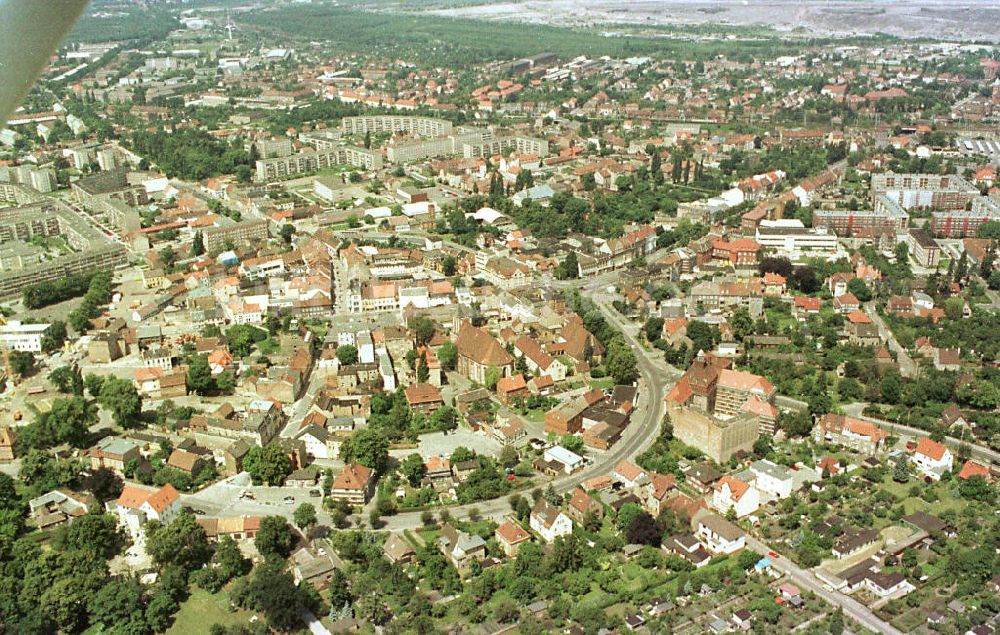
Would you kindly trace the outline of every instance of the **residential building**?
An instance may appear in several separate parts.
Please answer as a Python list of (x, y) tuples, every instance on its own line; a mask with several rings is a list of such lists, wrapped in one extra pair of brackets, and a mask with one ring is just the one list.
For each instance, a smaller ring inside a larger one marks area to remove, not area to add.
[(954, 458), (950, 450), (941, 443), (934, 441), (928, 437), (923, 437), (919, 441), (912, 456), (912, 460), (916, 469), (924, 476), (939, 481), (944, 473), (952, 470)]
[(506, 556), (511, 557), (516, 556), (518, 550), (522, 543), (531, 542), (531, 534), (516, 523), (509, 521), (505, 521), (499, 525), (495, 531), (495, 538)]
[(732, 509), (738, 519), (755, 513), (760, 507), (760, 496), (757, 490), (738, 478), (727, 475), (717, 481), (713, 489), (712, 505), (716, 510), (725, 515)]
[(907, 241), (910, 253), (919, 265), (928, 268), (936, 268), (940, 262), (941, 248), (926, 230), (917, 228), (909, 228), (907, 236)]
[(865, 454), (874, 454), (882, 449), (889, 434), (873, 423), (852, 417), (831, 413), (827, 413), (817, 419), (813, 429), (813, 438), (816, 443), (831, 443), (844, 446)]
[(146, 523), (151, 520), (156, 520), (168, 525), (181, 511), (180, 495), (172, 485), (168, 484), (157, 490), (151, 490), (130, 485), (126, 485), (114, 506), (119, 518), (119, 522), (130, 534), (135, 539), (141, 539)]
[(376, 479), (373, 470), (362, 465), (349, 462), (335, 478), (331, 487), (330, 497), (336, 500), (343, 500), (352, 505), (364, 505), (370, 498), (373, 492)]
[(695, 534), (708, 551), (715, 554), (732, 554), (745, 548), (745, 534), (740, 528), (714, 513), (702, 512), (696, 522), (696, 530)]
[(544, 498), (540, 498), (532, 509), (529, 521), (531, 529), (537, 533), (547, 542), (552, 542), (558, 537), (572, 534), (573, 521), (557, 507), (552, 505)]
[(468, 574), (473, 562), (482, 561), (486, 556), (486, 543), (480, 536), (462, 531), (457, 529), (449, 523), (443, 526), (438, 541), (439, 549), (451, 562), (461, 576)]

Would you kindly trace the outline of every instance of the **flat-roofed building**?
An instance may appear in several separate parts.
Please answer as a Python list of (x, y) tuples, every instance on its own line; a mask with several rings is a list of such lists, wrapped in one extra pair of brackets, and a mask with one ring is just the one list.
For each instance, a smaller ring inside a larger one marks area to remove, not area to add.
[(977, 188), (958, 175), (881, 173), (872, 175), (871, 186), (871, 193), (873, 200), (881, 196), (885, 196), (906, 210), (918, 208), (943, 210), (948, 209), (964, 209), (967, 203), (981, 194)]
[(929, 268), (937, 267), (940, 261), (941, 248), (928, 232), (921, 228), (909, 228), (907, 236), (907, 241), (910, 251), (914, 258), (921, 266)]
[(0, 347), (10, 351), (41, 352), (42, 348), (42, 337), (50, 325), (46, 323), (34, 324), (24, 324), (19, 321), (11, 320), (5, 325), (0, 325)]

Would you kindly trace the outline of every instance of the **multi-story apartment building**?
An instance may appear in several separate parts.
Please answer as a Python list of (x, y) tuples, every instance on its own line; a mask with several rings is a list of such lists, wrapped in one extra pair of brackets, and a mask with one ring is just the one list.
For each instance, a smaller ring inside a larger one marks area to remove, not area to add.
[(59, 201), (52, 200), (36, 201), (33, 191), (14, 184), (0, 189), (4, 199), (24, 203), (18, 207), (0, 209), (0, 243), (15, 248), (29, 241), (35, 236), (62, 236), (75, 252), (42, 262), (31, 259), (5, 260), (5, 270), (0, 276), (0, 297), (14, 296), (26, 287), (42, 282), (56, 280), (98, 269), (111, 270), (128, 263), (125, 246), (112, 240), (90, 224), (84, 217)]
[(971, 210), (938, 211), (931, 214), (930, 227), (934, 234), (941, 235), (947, 238), (955, 238), (974, 237), (979, 226), (985, 222), (992, 221), (1000, 221), (1000, 201), (985, 197), (973, 198)]
[(275, 138), (259, 140), (253, 143), (259, 158), (264, 159), (278, 158), (290, 156), (293, 152), (293, 148), (291, 139), (287, 137), (273, 137)]
[(649, 225), (644, 225), (618, 238), (611, 239), (598, 245), (592, 253), (578, 253), (578, 267), (580, 276), (596, 275), (608, 271), (626, 266), (634, 260), (652, 253), (656, 248), (657, 241), (656, 233), (653, 227)]
[(255, 165), (257, 180), (261, 181), (286, 177), (294, 175), (316, 171), (338, 165), (346, 164), (371, 170), (382, 167), (382, 157), (378, 152), (360, 147), (340, 145), (327, 149), (297, 153), (289, 156), (258, 160)]
[(900, 205), (905, 210), (920, 208), (943, 210), (952, 209), (964, 209), (967, 203), (980, 195), (978, 189), (958, 175), (881, 173), (872, 175), (871, 194), (874, 202), (879, 196), (884, 196)]
[(875, 237), (886, 233), (895, 234), (906, 227), (910, 217), (901, 206), (890, 198), (880, 196), (875, 198), (874, 210), (813, 210), (813, 229), (827, 229), (840, 237)]
[(252, 245), (259, 241), (266, 240), (268, 236), (268, 223), (266, 219), (235, 222), (223, 222), (218, 226), (203, 230), (202, 234), (206, 250), (211, 253), (223, 250), (230, 241), (234, 245)]
[(941, 248), (928, 232), (921, 228), (910, 228), (907, 235), (907, 241), (910, 252), (914, 258), (921, 266), (931, 268), (937, 267), (940, 261)]
[(11, 320), (5, 325), (0, 325), (0, 348), (12, 351), (41, 352), (42, 348), (41, 342), (44, 334), (50, 325), (45, 323), (37, 324), (23, 324), (19, 321)]
[(447, 120), (427, 117), (394, 115), (369, 115), (365, 116), (344, 117), (341, 121), (341, 130), (346, 134), (383, 133), (407, 133), (430, 137), (446, 136), (452, 134), (453, 124)]

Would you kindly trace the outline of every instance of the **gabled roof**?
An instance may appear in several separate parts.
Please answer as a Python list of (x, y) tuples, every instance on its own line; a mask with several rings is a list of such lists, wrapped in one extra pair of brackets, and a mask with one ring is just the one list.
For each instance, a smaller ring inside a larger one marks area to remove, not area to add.
[(730, 475), (725, 475), (715, 483), (714, 488), (717, 491), (722, 492), (724, 486), (728, 486), (732, 500), (739, 501), (749, 490), (750, 486), (745, 482)]
[(367, 467), (356, 463), (346, 464), (342, 471), (333, 481), (332, 488), (336, 490), (364, 490), (372, 477), (373, 471)]
[(520, 526), (507, 520), (496, 528), (495, 532), (498, 537), (509, 545), (517, 544), (531, 539), (530, 534)]
[(456, 347), (459, 355), (468, 358), (481, 365), (503, 367), (512, 363), (512, 357), (494, 337), (485, 331), (474, 326), (470, 322), (466, 321), (461, 324), (456, 342)]
[(936, 461), (941, 460), (944, 456), (947, 449), (944, 445), (938, 442), (934, 441), (928, 437), (922, 437), (919, 441), (916, 448), (915, 453), (926, 456)]
[(958, 475), (959, 479), (966, 480), (974, 476), (980, 476), (984, 478), (988, 478), (990, 473), (988, 468), (970, 459), (966, 461)]
[(179, 499), (179, 493), (170, 483), (157, 490), (148, 490), (129, 485), (125, 486), (118, 500), (119, 506), (137, 510), (148, 503), (150, 507), (158, 513), (161, 513), (174, 502)]

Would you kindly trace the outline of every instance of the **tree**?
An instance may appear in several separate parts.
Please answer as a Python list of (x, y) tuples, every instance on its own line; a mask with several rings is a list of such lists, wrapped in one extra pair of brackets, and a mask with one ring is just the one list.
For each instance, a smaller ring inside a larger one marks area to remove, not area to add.
[(41, 341), (42, 352), (51, 353), (62, 347), (68, 336), (65, 322), (55, 319), (43, 333)]
[(52, 537), (52, 546), (62, 551), (74, 550), (85, 551), (95, 557), (103, 560), (113, 557), (120, 544), (122, 536), (118, 528), (116, 517), (112, 514), (102, 513), (92, 507), (91, 511), (57, 530)]
[(262, 612), (271, 628), (280, 631), (290, 631), (296, 629), (301, 623), (300, 613), (303, 608), (309, 608), (313, 603), (305, 587), (297, 587), (291, 574), (286, 570), (284, 561), (279, 559), (268, 559), (256, 568), (249, 581), (238, 587), (234, 586), (230, 594), (234, 602), (241, 606)]
[(98, 402), (104, 407), (111, 410), (116, 422), (123, 427), (127, 427), (136, 422), (141, 414), (141, 399), (134, 385), (130, 381), (113, 376), (108, 376), (103, 379), (98, 398)]
[(805, 294), (812, 294), (819, 290), (820, 282), (815, 272), (811, 267), (805, 266), (798, 266), (793, 270), (792, 277), (793, 286)]
[(888, 368), (883, 376), (881, 384), (881, 399), (886, 403), (895, 404), (899, 402), (902, 392), (902, 381), (899, 373), (895, 368)]
[(426, 345), (432, 338), (436, 330), (436, 326), (433, 320), (422, 316), (418, 316), (409, 321), (409, 327), (413, 332), (416, 340), (419, 345)]
[(338, 360), (341, 365), (348, 366), (353, 365), (358, 363), (358, 350), (356, 346), (348, 344), (337, 346), (336, 355)]
[(297, 507), (293, 514), (293, 519), (295, 523), (301, 530), (315, 525), (317, 521), (316, 508), (310, 503), (304, 502)]
[(284, 241), (286, 245), (290, 245), (292, 241), (292, 238), (296, 231), (295, 227), (292, 224), (286, 223), (282, 225), (279, 231), (280, 238)]
[(895, 482), (902, 483), (908, 482), (910, 477), (909, 469), (905, 457), (901, 455), (896, 458), (894, 466), (892, 477)]
[(287, 477), (292, 471), (291, 460), (278, 443), (270, 443), (264, 446), (253, 446), (248, 452), (243, 463), (244, 469), (251, 477), (255, 484), (265, 483), (271, 486), (283, 485)]
[(201, 231), (197, 231), (195, 234), (190, 251), (190, 256), (195, 257), (203, 255), (206, 250), (202, 233)]
[(347, 577), (341, 569), (337, 568), (333, 572), (328, 583), (328, 587), (329, 591), (328, 598), (332, 611), (338, 611), (347, 606), (353, 601), (353, 597), (350, 591), (349, 581)]
[(974, 500), (985, 503), (992, 503), (996, 497), (992, 487), (982, 475), (975, 475), (960, 481), (959, 486), (959, 492), (963, 498)]
[(40, 414), (33, 425), (37, 428), (31, 432), (37, 434), (36, 440), (41, 446), (50, 447), (59, 443), (66, 443), (74, 447), (81, 448), (87, 445), (89, 427), (98, 421), (96, 407), (81, 396), (75, 396), (67, 399), (60, 398), (54, 401), (49, 412)]
[(443, 370), (451, 371), (455, 369), (457, 361), (457, 349), (454, 344), (450, 340), (443, 343), (438, 352), (438, 358)]
[(560, 438), (560, 445), (570, 451), (578, 454), (583, 451), (584, 445), (582, 438), (573, 434), (567, 434)]
[(194, 515), (183, 510), (170, 524), (163, 524), (155, 520), (149, 522), (146, 531), (146, 551), (161, 568), (168, 565), (176, 565), (187, 571), (191, 571), (205, 564), (211, 555), (205, 531), (196, 521)]
[(744, 338), (753, 332), (754, 323), (749, 311), (746, 307), (739, 307), (733, 314), (730, 324), (737, 341), (742, 342)]
[(662, 533), (652, 516), (643, 510), (631, 520), (627, 526), (625, 531), (625, 535), (628, 541), (633, 544), (642, 544), (654, 546), (659, 546), (662, 537)]
[(518, 451), (514, 446), (508, 444), (502, 448), (498, 457), (498, 461), (500, 465), (506, 468), (511, 468), (518, 464), (520, 459)]
[(562, 280), (575, 279), (579, 277), (579, 267), (577, 255), (575, 251), (570, 250), (562, 262), (558, 266), (555, 273), (557, 279)]
[(211, 392), (215, 389), (215, 381), (209, 364), (207, 355), (195, 355), (190, 359), (188, 370), (186, 376), (186, 386), (188, 391), (201, 395), (205, 395)]
[(85, 376), (84, 380), (84, 384), (87, 390), (93, 397), (98, 398), (102, 387), (104, 379), (102, 376), (91, 373)]
[(642, 508), (637, 503), (626, 503), (619, 511), (616, 520), (616, 525), (619, 530), (623, 531), (629, 526), (633, 519), (643, 512)]
[(617, 384), (632, 384), (638, 377), (638, 363), (631, 348), (621, 337), (617, 337), (609, 343), (607, 350), (607, 359), (606, 363), (608, 374), (614, 379)]
[(489, 366), (484, 373), (484, 379), (486, 387), (490, 390), (494, 390), (497, 384), (502, 377), (502, 370), (496, 366)]
[(51, 371), (48, 377), (56, 386), (59, 391), (63, 393), (71, 393), (77, 395), (82, 395), (84, 388), (84, 381), (82, 375), (77, 367), (66, 366), (62, 366)]
[(148, 629), (143, 612), (143, 588), (136, 577), (115, 577), (90, 598), (88, 608), (91, 624), (105, 631), (118, 630), (124, 633), (133, 632), (142, 633)]
[(869, 302), (872, 298), (871, 291), (863, 279), (859, 278), (852, 278), (847, 285), (847, 291), (854, 295), (860, 302)]
[(358, 463), (372, 469), (377, 473), (383, 473), (387, 463), (389, 442), (381, 431), (369, 426), (357, 431), (342, 443), (340, 455), (342, 460), (347, 463)]
[[(260, 524), (255, 540), (255, 545), (259, 553), (265, 557), (273, 555), (286, 558), (290, 553), (295, 541), (291, 528), (283, 516), (267, 516), (261, 519)], [(315, 517), (315, 509), (312, 513)]]
[(664, 318), (654, 316), (647, 319), (643, 327), (644, 334), (647, 341), (654, 342), (662, 337), (662, 331), (664, 323)]
[(11, 368), (15, 374), (22, 376), (27, 376), (33, 371), (35, 364), (35, 357), (31, 352), (25, 351), (11, 351), (8, 356)]
[(404, 458), (400, 465), (400, 470), (407, 482), (413, 487), (418, 487), (425, 474), (426, 470), (424, 462), (420, 454), (414, 453)]

